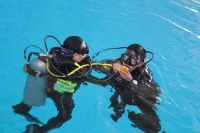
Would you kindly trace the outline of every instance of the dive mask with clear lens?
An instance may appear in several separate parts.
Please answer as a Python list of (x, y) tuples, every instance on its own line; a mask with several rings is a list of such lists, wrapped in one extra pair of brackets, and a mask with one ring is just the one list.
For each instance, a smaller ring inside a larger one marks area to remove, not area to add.
[(128, 65), (131, 66), (135, 66), (139, 64), (140, 62), (137, 57), (137, 56), (134, 55), (128, 52), (123, 54), (122, 53), (120, 60), (121, 58), (121, 62), (123, 62)]

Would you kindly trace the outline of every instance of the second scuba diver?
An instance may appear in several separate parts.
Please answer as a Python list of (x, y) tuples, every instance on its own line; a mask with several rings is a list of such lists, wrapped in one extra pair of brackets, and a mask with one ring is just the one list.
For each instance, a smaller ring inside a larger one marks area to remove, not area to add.
[[(90, 57), (86, 56), (89, 52), (89, 48), (82, 38), (77, 36), (69, 36), (60, 47), (53, 47), (47, 55), (43, 56), (38, 56), (38, 58), (34, 58), (28, 65), (25, 65), (25, 69), (27, 69), (28, 74), (23, 97), (22, 102), (18, 104), (13, 106), (13, 109), (15, 113), (23, 115), (28, 120), (36, 122), (42, 124), (42, 127), (37, 124), (31, 124), (27, 125), (25, 133), (45, 133), (52, 129), (60, 127), (63, 123), (71, 119), (71, 115), (72, 111), (75, 106), (73, 99), (73, 94), (80, 86), (84, 79), (83, 78), (88, 75), (91, 70), (91, 65), (84, 67), (73, 73), (72, 72), (73, 76), (69, 76), (69, 74), (78, 67), (85, 64), (90, 64)], [(50, 97), (54, 102), (56, 106), (58, 113), (56, 117), (50, 118), (46, 124), (44, 124), (35, 117), (28, 113), (33, 106), (43, 106), (47, 97)], [(46, 46), (47, 52), (48, 50)]]
[[(105, 74), (106, 74), (106, 77), (102, 79), (99, 79), (91, 75), (88, 77), (88, 81), (95, 84), (99, 84), (103, 86), (110, 85), (115, 89), (115, 93), (110, 99), (111, 103), (109, 107), (113, 107), (115, 113), (111, 114), (111, 118), (116, 122), (122, 115), (125, 111), (126, 105), (135, 105), (140, 109), (142, 113), (137, 113), (128, 110), (128, 117), (133, 124), (134, 122), (133, 126), (137, 127), (144, 131), (144, 132), (151, 133), (159, 132), (161, 128), (159, 118), (155, 111), (156, 107), (155, 105), (159, 99), (158, 97), (161, 92), (158, 84), (153, 80), (151, 75), (150, 70), (147, 66), (147, 63), (153, 59), (153, 53), (144, 49), (141, 45), (137, 44), (132, 44), (127, 47), (127, 51), (121, 55), (121, 57), (115, 60), (104, 60), (104, 63), (113, 63), (112, 67), (96, 66), (92, 67), (96, 70)], [(152, 54), (152, 57), (149, 61), (145, 62), (146, 54), (147, 52)], [(120, 100), (117, 99), (120, 98)]]

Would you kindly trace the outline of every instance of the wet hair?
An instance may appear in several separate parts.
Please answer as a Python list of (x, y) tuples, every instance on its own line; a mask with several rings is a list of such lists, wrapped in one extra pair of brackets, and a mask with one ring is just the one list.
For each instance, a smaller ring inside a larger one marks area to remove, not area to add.
[(81, 51), (81, 44), (83, 43), (83, 39), (81, 37), (77, 36), (71, 36), (67, 38), (66, 39), (63, 44), (62, 47), (67, 48), (65, 49), (72, 50), (73, 52), (77, 52)]
[(141, 45), (137, 44), (132, 44), (127, 47), (127, 51), (130, 50), (135, 52), (138, 57), (140, 54), (140, 60), (144, 62), (144, 60), (146, 57), (146, 51)]

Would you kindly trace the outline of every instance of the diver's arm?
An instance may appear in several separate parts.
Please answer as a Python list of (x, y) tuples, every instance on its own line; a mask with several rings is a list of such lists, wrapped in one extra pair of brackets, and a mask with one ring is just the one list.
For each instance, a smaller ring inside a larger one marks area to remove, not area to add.
[[(115, 76), (116, 73), (113, 71), (112, 66), (107, 65), (92, 65), (92, 69), (95, 71), (97, 71), (97, 72), (105, 75), (105, 77), (101, 78), (99, 78), (90, 74), (91, 75), (88, 75), (86, 80), (84, 81), (89, 82), (95, 84), (102, 85), (100, 86), (105, 86), (109, 84), (111, 84), (111, 83), (113, 76)], [(111, 62), (101, 62), (100, 64), (102, 63), (103, 64), (111, 64)], [(99, 63), (97, 62), (91, 62), (94, 63)]]
[(108, 85), (109, 84), (107, 80), (104, 80), (105, 78), (100, 79), (92, 75), (89, 75), (84, 81), (98, 85), (100, 85), (104, 87)]

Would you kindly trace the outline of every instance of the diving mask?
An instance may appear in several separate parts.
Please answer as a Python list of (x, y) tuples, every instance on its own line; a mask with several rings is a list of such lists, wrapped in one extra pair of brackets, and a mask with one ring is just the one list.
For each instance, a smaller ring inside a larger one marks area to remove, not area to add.
[(139, 61), (137, 56), (132, 54), (128, 52), (123, 54), (122, 53), (120, 60), (121, 58), (121, 62), (123, 62), (128, 65), (131, 66), (135, 66), (139, 64), (141, 62)]
[(76, 53), (80, 54), (84, 55), (89, 53), (89, 48), (87, 44), (85, 43), (86, 44), (85, 47), (83, 47), (81, 51), (80, 51)]

